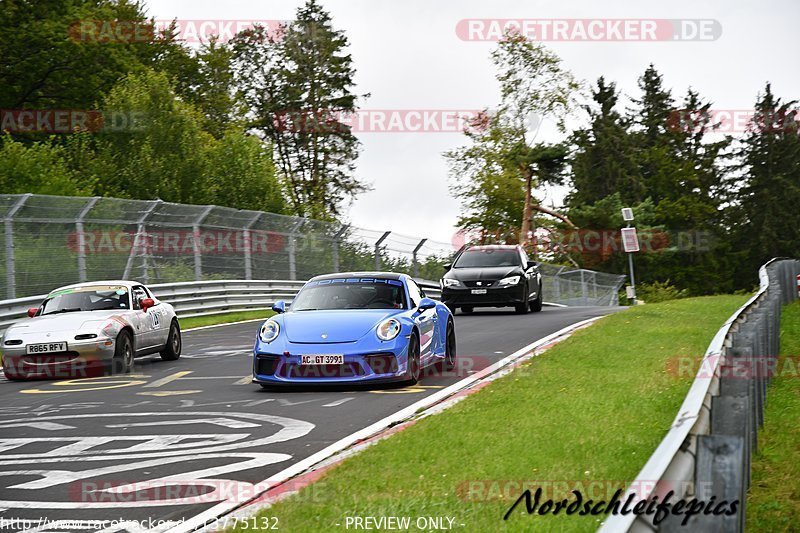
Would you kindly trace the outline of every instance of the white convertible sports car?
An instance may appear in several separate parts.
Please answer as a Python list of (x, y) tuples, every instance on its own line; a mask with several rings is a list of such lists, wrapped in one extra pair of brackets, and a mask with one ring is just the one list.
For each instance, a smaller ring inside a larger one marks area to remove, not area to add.
[(2, 338), (2, 367), (7, 379), (66, 378), (90, 377), (106, 373), (127, 373), (131, 371), (134, 357), (155, 353), (159, 353), (164, 360), (175, 360), (180, 357), (181, 349), (180, 327), (173, 307), (156, 299), (148, 289), (140, 283), (127, 281), (100, 281), (71, 285), (53, 290), (38, 308), (28, 309), (28, 318), (9, 327)]

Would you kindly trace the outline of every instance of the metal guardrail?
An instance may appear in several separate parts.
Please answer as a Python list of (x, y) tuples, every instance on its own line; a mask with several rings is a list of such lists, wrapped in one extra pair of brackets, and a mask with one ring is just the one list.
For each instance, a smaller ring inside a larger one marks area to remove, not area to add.
[(609, 517), (600, 528), (600, 533), (664, 531), (744, 531), (745, 499), (749, 485), (751, 454), (756, 450), (758, 428), (763, 425), (766, 388), (780, 349), (779, 342), (781, 305), (790, 303), (798, 297), (795, 281), (800, 273), (800, 261), (774, 259), (759, 269), (760, 286), (759, 291), (731, 316), (715, 335), (705, 354), (696, 377), (670, 429), (631, 485), (623, 501), (633, 492), (637, 500), (645, 500), (658, 496), (660, 502), (669, 491), (675, 491), (671, 503), (694, 498), (707, 502), (715, 495), (717, 502), (739, 500), (740, 505), (736, 513), (729, 516), (695, 515), (682, 527), (683, 515), (670, 515), (656, 526), (652, 521), (653, 515), (620, 514)]
[[(276, 300), (291, 301), (305, 282), (285, 280), (216, 280), (214, 281), (186, 282), (150, 285), (149, 287), (157, 298), (173, 305), (180, 318), (185, 318), (251, 310), (269, 309)], [(39, 295), (17, 299), (0, 301), (0, 333), (13, 323), (26, 317), (28, 308), (38, 306), (47, 295)], [(438, 282), (417, 279), (418, 283), (429, 297), (439, 298), (441, 294)]]

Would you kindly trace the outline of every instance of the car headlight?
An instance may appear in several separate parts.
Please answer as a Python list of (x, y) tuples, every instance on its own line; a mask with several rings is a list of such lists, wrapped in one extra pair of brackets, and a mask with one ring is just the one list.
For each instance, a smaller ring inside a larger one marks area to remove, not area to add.
[(446, 278), (442, 278), (443, 287), (447, 288), (448, 287), (457, 287), (461, 285), (460, 281), (456, 279)]
[(510, 276), (502, 279), (498, 282), (498, 286), (509, 286), (518, 284), (520, 280), (520, 276), (518, 275), (516, 276)]
[(268, 320), (262, 325), (259, 333), (259, 337), (261, 341), (267, 343), (271, 342), (276, 339), (280, 332), (280, 327), (277, 322), (272, 320)]
[(389, 318), (380, 323), (377, 328), (377, 334), (378, 338), (384, 341), (388, 341), (394, 339), (400, 333), (401, 327), (399, 321), (393, 318)]

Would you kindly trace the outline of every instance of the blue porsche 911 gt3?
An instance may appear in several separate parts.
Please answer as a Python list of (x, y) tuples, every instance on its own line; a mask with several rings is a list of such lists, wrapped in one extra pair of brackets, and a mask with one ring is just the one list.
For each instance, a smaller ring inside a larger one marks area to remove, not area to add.
[(279, 385), (388, 382), (395, 381), (418, 382), (423, 368), (436, 364), (447, 370), (455, 367), (456, 347), (454, 323), (450, 310), (443, 304), (426, 297), (416, 282), (405, 274), (381, 273), (345, 273), (318, 276), (307, 282), (297, 294), (289, 309), (283, 301), (276, 302), (272, 309), (278, 313), (262, 324), (255, 343), (253, 366), (254, 381), (266, 388)]

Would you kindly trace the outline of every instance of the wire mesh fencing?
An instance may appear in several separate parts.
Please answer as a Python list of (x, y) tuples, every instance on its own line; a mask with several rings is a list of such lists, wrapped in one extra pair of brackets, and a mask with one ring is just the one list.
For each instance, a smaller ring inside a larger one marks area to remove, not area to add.
[[(378, 270), (404, 272), (423, 279), (438, 280), (444, 272), (443, 267), (457, 250), (454, 244), (389, 232), (278, 214), (221, 207), (99, 197), (65, 197), (27, 194), (23, 195), (0, 195), (0, 215), (4, 222), (4, 245), (0, 249), (0, 299), (10, 299), (46, 293), (56, 287), (72, 283), (102, 279), (131, 279), (147, 283), (166, 283), (208, 280), (304, 280), (322, 273)], [(545, 300), (566, 305), (616, 305), (622, 276), (543, 264)]]

